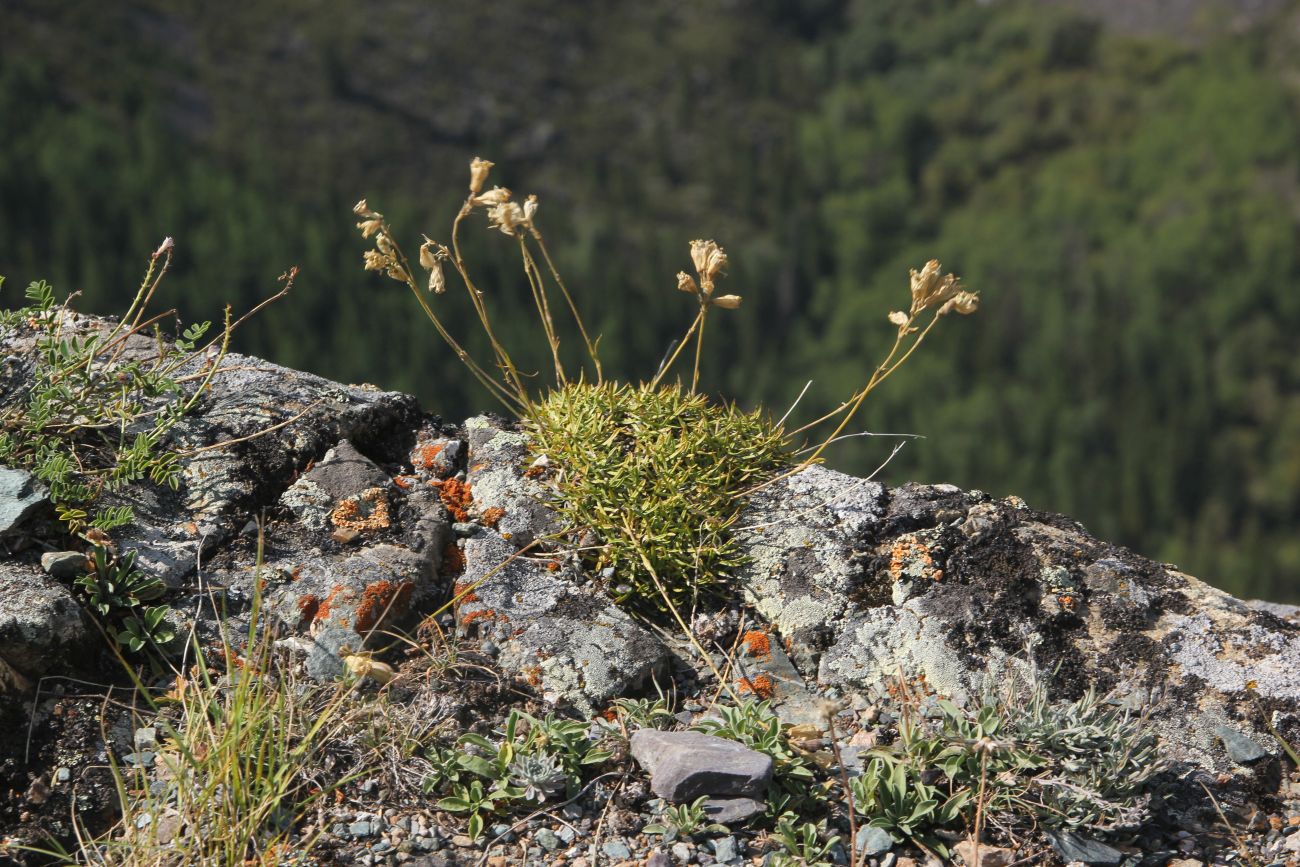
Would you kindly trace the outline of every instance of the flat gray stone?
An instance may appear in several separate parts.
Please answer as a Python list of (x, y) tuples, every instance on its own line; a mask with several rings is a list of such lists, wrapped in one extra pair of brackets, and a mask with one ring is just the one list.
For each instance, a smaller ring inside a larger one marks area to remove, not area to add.
[(743, 822), (757, 815), (761, 815), (767, 807), (763, 801), (750, 798), (740, 797), (738, 798), (713, 798), (706, 801), (703, 806), (706, 816), (713, 823), (730, 825)]
[(64, 579), (71, 579), (79, 576), (86, 571), (86, 554), (74, 551), (65, 551), (63, 552), (49, 552), (42, 555), (40, 560), (42, 569), (48, 574), (55, 578)]
[(761, 798), (772, 776), (773, 762), (770, 757), (732, 741), (698, 732), (664, 732), (642, 728), (631, 738), (631, 754), (651, 774), (651, 789), (658, 796), (672, 802), (689, 802), (703, 795)]
[(30, 473), (24, 470), (0, 466), (0, 534), (8, 533), (17, 529), (45, 504), (49, 502), (47, 489)]
[(1254, 763), (1267, 756), (1268, 752), (1252, 739), (1246, 736), (1229, 726), (1223, 725), (1216, 728), (1215, 733), (1222, 740), (1229, 758), (1235, 763), (1244, 765)]
[(858, 830), (856, 841), (856, 847), (859, 853), (871, 857), (878, 856), (890, 851), (896, 843), (888, 831), (874, 826), (865, 826)]
[(1045, 832), (1053, 848), (1061, 859), (1067, 863), (1076, 862), (1103, 867), (1113, 867), (1120, 864), (1124, 859), (1124, 853), (1102, 842), (1067, 831), (1055, 831), (1049, 830)]

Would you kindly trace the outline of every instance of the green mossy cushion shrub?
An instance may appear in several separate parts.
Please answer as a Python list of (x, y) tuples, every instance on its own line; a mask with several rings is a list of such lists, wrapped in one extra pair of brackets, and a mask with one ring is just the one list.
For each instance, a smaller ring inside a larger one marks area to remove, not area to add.
[(577, 383), (554, 390), (532, 408), (527, 425), (535, 448), (555, 470), (557, 495), (554, 504), (569, 528), (590, 530), (598, 539), (589, 556), (598, 570), (613, 569), (608, 589), (617, 601), (639, 609), (666, 611), (665, 593), (675, 605), (689, 604), (743, 561), (742, 552), (727, 532), (744, 505), (743, 491), (791, 463), (780, 427), (763, 412), (746, 412), (727, 404), (719, 405), (672, 384), (659, 387)]

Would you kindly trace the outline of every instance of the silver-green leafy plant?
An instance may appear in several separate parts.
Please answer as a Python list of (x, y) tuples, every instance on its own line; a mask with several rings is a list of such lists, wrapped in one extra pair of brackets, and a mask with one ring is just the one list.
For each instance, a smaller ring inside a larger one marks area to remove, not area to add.
[(646, 825), (643, 829), (643, 833), (663, 835), (665, 843), (682, 838), (689, 838), (699, 833), (708, 832), (724, 833), (728, 830), (725, 826), (709, 822), (705, 804), (708, 800), (708, 796), (702, 796), (690, 803), (677, 805), (666, 805), (660, 815), (657, 822)]
[(841, 838), (836, 835), (827, 835), (823, 824), (808, 822), (797, 823), (797, 817), (792, 813), (784, 813), (778, 819), (771, 836), (782, 847), (782, 851), (774, 853), (768, 864), (772, 867), (829, 867), (831, 853)]
[(816, 785), (816, 776), (812, 767), (790, 745), (780, 720), (771, 708), (771, 702), (746, 699), (734, 705), (720, 705), (715, 708), (718, 717), (700, 720), (692, 727), (698, 731), (735, 741), (771, 757), (774, 764), (773, 781), (768, 794), (769, 808), (775, 803), (779, 808), (774, 815), (789, 809), (801, 810), (825, 801), (825, 793), (822, 787)]
[(163, 596), (166, 590), (163, 581), (134, 569), (136, 552), (130, 552), (117, 561), (105, 547), (95, 547), (92, 568), (74, 581), (83, 594), (89, 608), (101, 617), (117, 642), (135, 653), (147, 647), (161, 648), (175, 638), (175, 632), (165, 619), (169, 608), (164, 605), (150, 606), (146, 604)]

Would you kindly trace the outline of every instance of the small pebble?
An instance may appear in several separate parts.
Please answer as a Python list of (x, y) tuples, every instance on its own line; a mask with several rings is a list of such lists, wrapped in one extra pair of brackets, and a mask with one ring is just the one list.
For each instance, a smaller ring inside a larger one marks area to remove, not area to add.
[(739, 854), (736, 838), (732, 836), (726, 836), (714, 841), (713, 848), (714, 857), (720, 862), (725, 863), (729, 862), (738, 858)]
[(561, 842), (556, 833), (546, 828), (542, 828), (534, 836), (534, 841), (540, 846), (549, 852), (553, 852), (560, 847)]
[(620, 839), (614, 839), (603, 844), (602, 851), (609, 857), (616, 860), (625, 860), (631, 857), (631, 853), (630, 849), (625, 842)]

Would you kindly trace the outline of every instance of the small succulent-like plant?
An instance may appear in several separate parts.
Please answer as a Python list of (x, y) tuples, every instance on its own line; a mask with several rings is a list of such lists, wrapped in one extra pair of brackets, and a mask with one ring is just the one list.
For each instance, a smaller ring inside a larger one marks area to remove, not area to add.
[(555, 757), (545, 753), (519, 755), (509, 766), (509, 779), (512, 784), (522, 789), (524, 799), (541, 802), (565, 788), (569, 778)]

